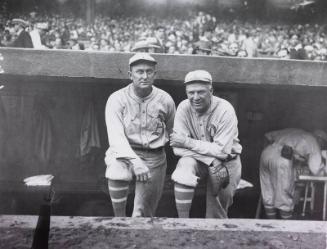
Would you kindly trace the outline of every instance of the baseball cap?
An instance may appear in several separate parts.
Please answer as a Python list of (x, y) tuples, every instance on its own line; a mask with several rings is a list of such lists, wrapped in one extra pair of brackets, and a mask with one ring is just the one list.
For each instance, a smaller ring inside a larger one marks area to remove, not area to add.
[(196, 81), (206, 82), (211, 84), (212, 82), (212, 77), (210, 73), (204, 70), (194, 70), (196, 71), (192, 71), (186, 74), (184, 82), (185, 84), (188, 83)]
[(129, 59), (129, 66), (131, 66), (137, 62), (140, 61), (144, 61), (153, 62), (151, 63), (157, 64), (156, 60), (153, 57), (147, 53), (137, 53)]

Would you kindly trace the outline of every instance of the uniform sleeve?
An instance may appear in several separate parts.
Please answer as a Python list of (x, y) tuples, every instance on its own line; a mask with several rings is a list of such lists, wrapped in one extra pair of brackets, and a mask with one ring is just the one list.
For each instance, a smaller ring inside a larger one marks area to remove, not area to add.
[(228, 108), (219, 120), (213, 121), (214, 122), (218, 122), (218, 128), (213, 138), (213, 142), (199, 140), (188, 138), (186, 144), (187, 148), (199, 154), (214, 157), (220, 159), (225, 159), (231, 152), (235, 136), (238, 132), (237, 124), (238, 124), (237, 118), (233, 109)]
[(173, 131), (180, 134), (190, 137), (190, 130), (187, 124), (187, 111), (184, 104), (186, 102), (181, 102), (183, 103), (180, 103), (177, 109), (176, 114), (174, 120)]
[(317, 144), (313, 144), (313, 152), (309, 154), (308, 161), (308, 166), (313, 175), (324, 175), (325, 167), (325, 166), (322, 160), (322, 154), (320, 148), (321, 147)]
[(202, 155), (192, 151), (192, 150), (181, 148), (174, 148), (173, 150), (175, 155), (177, 156), (184, 157), (191, 157), (209, 166), (213, 161), (216, 158), (214, 157), (213, 157)]
[(115, 153), (117, 158), (127, 158), (131, 159), (138, 158), (136, 154), (132, 149), (129, 143), (124, 131), (123, 118), (123, 106), (120, 101), (116, 94), (112, 94), (109, 98), (106, 105), (105, 113), (105, 117), (110, 150)]
[[(174, 123), (174, 129), (173, 127), (174, 132), (185, 135), (189, 139), (191, 139), (190, 136), (189, 128), (187, 124), (187, 111), (183, 103), (185, 102), (182, 102), (178, 107), (176, 113)], [(181, 148), (173, 147), (173, 151), (176, 156), (184, 157), (188, 156), (193, 158), (206, 164), (206, 165), (210, 165), (215, 158), (210, 156), (200, 154), (187, 148)]]
[(169, 96), (168, 96), (167, 117), (166, 122), (166, 126), (168, 134), (170, 134), (173, 132), (174, 118), (175, 120), (176, 108), (175, 103), (171, 97)]

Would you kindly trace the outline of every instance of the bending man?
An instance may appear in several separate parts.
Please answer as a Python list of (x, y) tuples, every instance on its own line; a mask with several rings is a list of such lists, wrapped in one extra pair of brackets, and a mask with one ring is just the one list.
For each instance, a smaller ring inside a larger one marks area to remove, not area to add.
[(317, 130), (312, 133), (299, 129), (291, 128), (280, 130), (272, 131), (265, 134), (265, 142), (267, 145), (262, 152), (260, 160), (260, 178), (262, 199), (267, 218), (276, 220), (279, 210), (279, 214), (282, 219), (291, 219), (293, 215), (295, 191), (295, 183), (298, 171), (305, 171), (306, 167), (313, 175), (323, 175), (327, 169), (322, 161), (322, 156), (321, 149), (323, 145), (327, 140), (327, 134), (321, 130)]

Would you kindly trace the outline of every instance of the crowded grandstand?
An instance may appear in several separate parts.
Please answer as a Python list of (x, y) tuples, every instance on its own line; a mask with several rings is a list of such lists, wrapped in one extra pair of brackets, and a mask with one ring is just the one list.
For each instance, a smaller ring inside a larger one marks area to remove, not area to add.
[[(229, 6), (224, 13), (218, 4), (215, 9), (207, 8), (192, 4), (181, 13), (177, 11), (168, 15), (160, 14), (152, 9), (140, 10), (133, 12), (128, 4), (122, 4), (117, 1), (101, 1), (94, 1), (99, 5), (92, 19), (83, 16), (81, 8), (77, 11), (72, 11), (72, 6), (80, 5), (80, 1), (57, 1), (56, 6), (53, 2), (50, 8), (40, 1), (14, 1), (20, 8), (16, 7), (9, 1), (2, 0), (2, 4), (0, 24), (0, 46), (7, 47), (32, 47), (38, 49), (64, 49), (117, 52), (144, 51), (174, 54), (202, 54), (216, 56), (265, 57), (301, 59), (325, 61), (327, 54), (327, 45), (325, 25), (321, 18), (317, 23), (319, 12), (315, 1), (301, 1), (291, 0), (291, 5), (287, 6), (289, 12), (283, 12), (287, 14), (292, 13), (296, 18), (280, 20), (266, 18), (262, 13), (253, 16), (253, 12), (258, 11), (257, 3), (251, 10), (251, 3), (260, 1), (230, 1), (240, 3), (239, 8)], [(31, 36), (31, 43), (25, 46), (19, 45), (15, 41), (20, 32), (15, 26), (19, 25)], [(21, 8), (21, 2), (25, 2), (25, 6)], [(214, 1), (218, 3), (227, 1)]]

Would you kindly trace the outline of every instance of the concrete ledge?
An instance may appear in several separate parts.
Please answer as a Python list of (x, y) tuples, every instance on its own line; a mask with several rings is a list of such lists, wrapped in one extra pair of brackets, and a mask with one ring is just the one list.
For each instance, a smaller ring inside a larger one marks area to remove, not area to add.
[[(188, 71), (201, 68), (212, 72), (214, 83), (255, 84), (292, 85), (313, 86), (327, 86), (327, 62), (320, 62), (258, 58), (238, 58), (209, 56), (154, 54), (159, 66), (158, 79), (182, 81)], [(132, 53), (120, 53), (98, 52), (63, 50), (42, 50), (28, 49), (0, 48), (0, 66), (2, 75), (1, 79), (6, 75), (45, 76), (68, 77), (107, 79), (128, 79), (127, 73), (128, 67), (127, 62)]]
[[(285, 248), (294, 249), (298, 248), (305, 249), (326, 249), (327, 227), (326, 222), (314, 221), (294, 221), (242, 219), (193, 219), (149, 218), (133, 218), (91, 217), (75, 217), (53, 216), (51, 220), (49, 248), (172, 248), (231, 248), (235, 249), (242, 248)], [(17, 237), (31, 243), (31, 231), (36, 225), (38, 216), (0, 216), (0, 232), (2, 248), (7, 248), (3, 233), (9, 238)]]
[(128, 218), (96, 217), (75, 217), (57, 216), (51, 218), (51, 227), (64, 228), (75, 226), (73, 227), (80, 228), (83, 224), (87, 224), (94, 228), (102, 227), (101, 226), (120, 229), (143, 229), (148, 230), (153, 229), (154, 226), (158, 226), (163, 229), (184, 230), (190, 229), (195, 230), (244, 231), (265, 231), (272, 232), (276, 231), (287, 232), (316, 233), (327, 233), (327, 223), (320, 221), (297, 221), (267, 220), (243, 219), (185, 219), (163, 218), (134, 218), (136, 219)]
[(33, 228), (33, 230), (36, 226), (38, 218), (38, 216), (22, 215), (1, 215), (0, 218), (0, 228), (7, 228), (11, 227), (20, 228)]
[[(51, 228), (61, 229), (70, 228), (78, 229), (87, 224), (89, 226), (95, 229), (101, 227), (121, 229), (150, 230), (155, 226), (159, 226), (163, 229), (173, 229), (179, 230), (184, 229), (201, 230), (238, 231), (260, 231), (275, 232), (310, 233), (327, 234), (327, 222), (321, 221), (311, 221), (289, 220), (290, 221), (278, 220), (252, 219), (186, 219), (164, 218), (128, 218), (106, 217), (80, 217), (76, 216), (72, 217), (64, 216), (51, 216)], [(16, 227), (23, 228), (35, 228), (37, 223), (38, 216), (24, 215), (0, 215), (0, 228)]]

